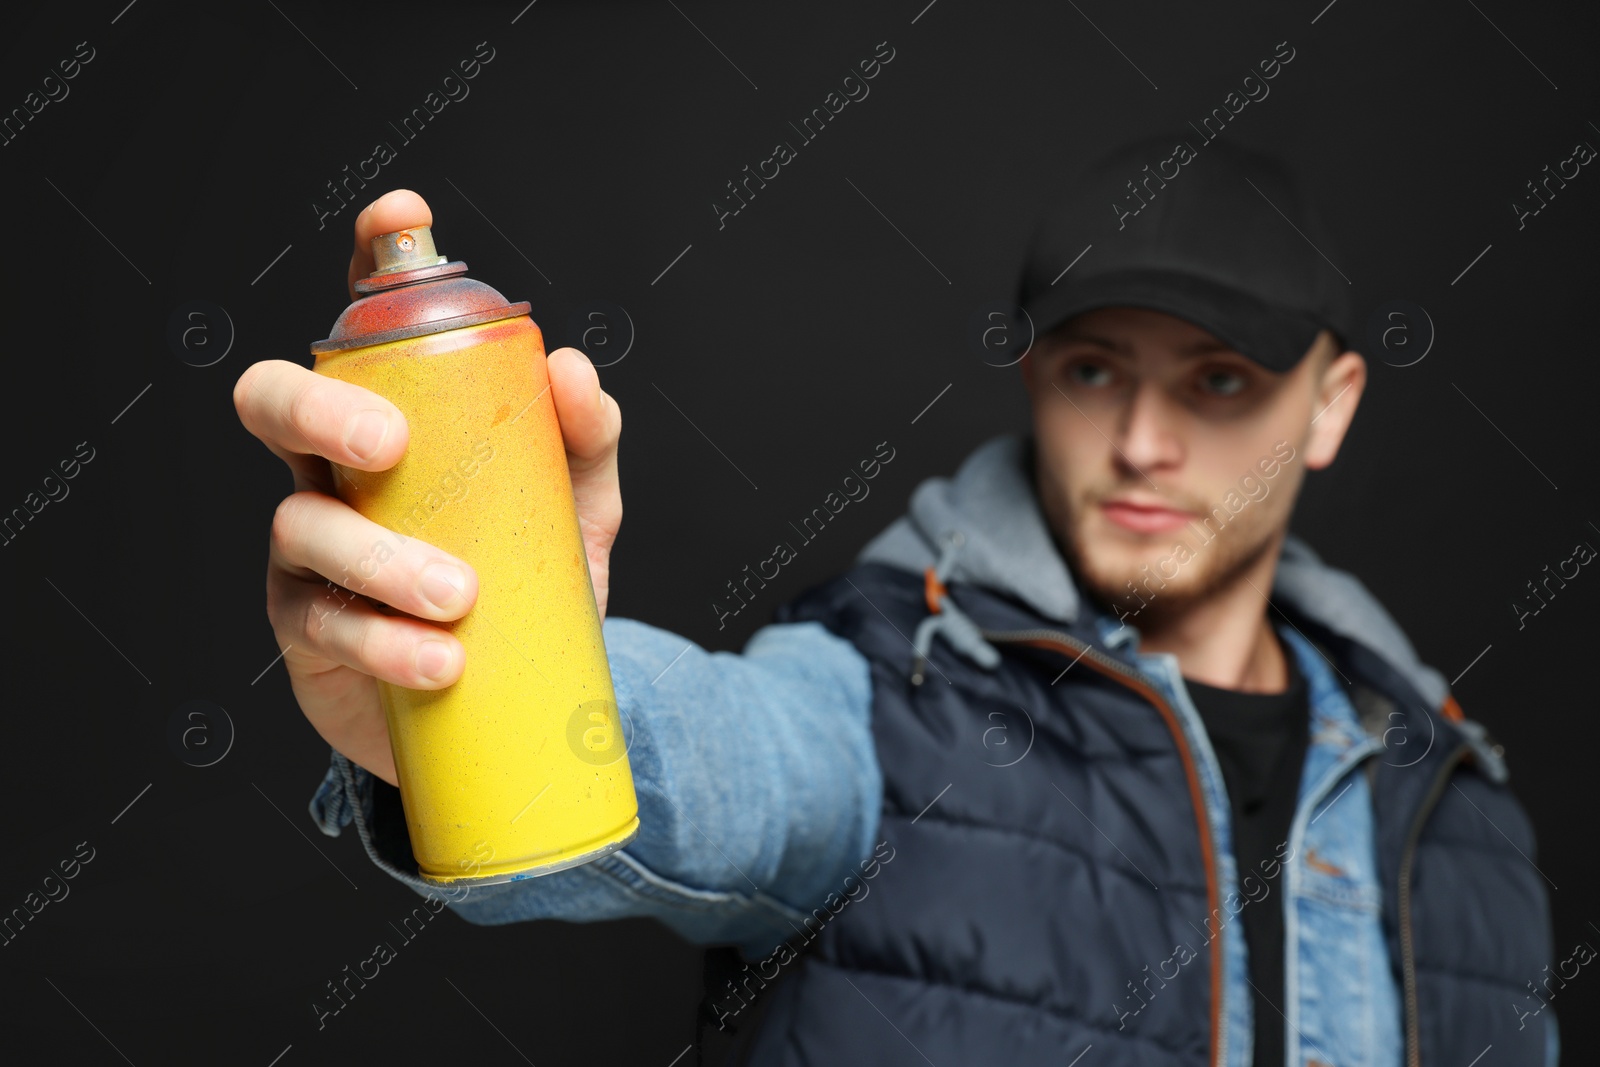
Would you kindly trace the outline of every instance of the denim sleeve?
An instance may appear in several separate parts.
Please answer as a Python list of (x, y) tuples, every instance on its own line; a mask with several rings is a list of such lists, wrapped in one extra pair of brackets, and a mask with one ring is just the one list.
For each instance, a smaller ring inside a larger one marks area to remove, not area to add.
[(588, 921), (641, 916), (656, 918), (695, 944), (733, 943), (751, 959), (763, 956), (799, 929), (803, 919), (872, 851), (881, 807), (882, 779), (870, 731), (871, 681), (867, 662), (853, 646), (814, 621), (771, 624), (754, 633), (741, 653), (707, 651), (687, 639), (635, 620), (606, 618), (603, 633), (639, 804), (640, 831), (625, 848), (575, 868), (517, 882), (452, 890), (430, 886), (418, 877), (396, 789), (333, 751), (331, 765), (308, 807), (322, 832), (335, 837), (353, 820), (371, 862), (424, 897), (443, 897), (467, 921), (483, 926), (538, 919)]

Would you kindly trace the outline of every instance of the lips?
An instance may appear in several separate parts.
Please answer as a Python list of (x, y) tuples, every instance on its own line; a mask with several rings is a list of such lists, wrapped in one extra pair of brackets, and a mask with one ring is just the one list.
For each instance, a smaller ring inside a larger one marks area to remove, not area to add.
[(1124, 500), (1110, 500), (1100, 505), (1102, 511), (1109, 520), (1124, 528), (1136, 533), (1159, 533), (1179, 528), (1195, 517), (1192, 513), (1163, 507), (1132, 502)]

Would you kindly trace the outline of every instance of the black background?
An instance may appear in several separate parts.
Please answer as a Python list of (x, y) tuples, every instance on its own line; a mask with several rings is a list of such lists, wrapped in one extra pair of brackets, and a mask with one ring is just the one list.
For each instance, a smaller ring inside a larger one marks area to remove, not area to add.
[[(354, 213), (387, 188), (416, 188), (432, 205), (440, 250), (514, 299), (529, 299), (550, 348), (575, 342), (567, 316), (588, 299), (625, 306), (638, 332), (628, 356), (600, 374), (626, 416), (620, 456), (627, 517), (613, 557), (611, 614), (644, 619), (712, 648), (737, 649), (779, 602), (843, 568), (926, 476), (949, 473), (980, 440), (1028, 424), (1017, 370), (987, 367), (965, 343), (971, 314), (1010, 295), (1032, 214), (1068, 169), (1122, 139), (1200, 117), (1285, 39), (1297, 56), (1222, 136), (1287, 156), (1345, 239), (1343, 269), (1363, 313), (1399, 298), (1424, 306), (1438, 333), (1427, 359), (1401, 369), (1369, 354), (1370, 384), (1338, 464), (1308, 481), (1293, 528), (1379, 595), (1429, 662), (1454, 679), (1462, 706), (1502, 741), (1552, 889), (1556, 958), (1597, 937), (1591, 670), (1600, 582), (1585, 571), (1520, 632), (1510, 603), (1541, 570), (1600, 538), (1593, 432), (1597, 360), (1590, 322), (1600, 179), (1589, 166), (1520, 231), (1510, 203), (1581, 139), (1598, 145), (1594, 9), (1548, 2), (1117, 4), (713, 4), (705, 2), (330, 7), (294, 0), (209, 6), (118, 0), (7, 13), (0, 111), (10, 111), (85, 40), (96, 56), (0, 155), (5, 205), (6, 418), (0, 421), (0, 510), (14, 507), (85, 440), (95, 459), (0, 554), (9, 611), (0, 911), (10, 911), (85, 839), (96, 858), (0, 955), (8, 1046), (41, 1063), (260, 1063), (402, 1062), (443, 1055), (486, 1063), (669, 1063), (692, 1041), (700, 952), (649, 921), (475, 928), (448, 916), (320, 1033), (308, 1003), (417, 899), (367, 862), (354, 833), (325, 839), (304, 812), (328, 758), (288, 691), (263, 600), (268, 521), (292, 483), (285, 467), (238, 424), (230, 393), (243, 368), (264, 357), (301, 361), (343, 308)], [(723, 631), (709, 606), (730, 579), (885, 439), (898, 451), (864, 500)], [(710, 204), (884, 40), (896, 51), (870, 88), (721, 230)], [(227, 758), (208, 768), (185, 766), (167, 745), (168, 718), (191, 698), (223, 705), (238, 732)], [(192, 299), (223, 307), (237, 332), (228, 356), (210, 367), (187, 366), (166, 342), (169, 317)], [(410, 145), (388, 129), (485, 40), (496, 58)], [(1553, 1001), (1571, 1063), (1597, 1047), (1600, 980), (1586, 967)], [(399, 153), (357, 202), (319, 227), (314, 202), (384, 139)]]

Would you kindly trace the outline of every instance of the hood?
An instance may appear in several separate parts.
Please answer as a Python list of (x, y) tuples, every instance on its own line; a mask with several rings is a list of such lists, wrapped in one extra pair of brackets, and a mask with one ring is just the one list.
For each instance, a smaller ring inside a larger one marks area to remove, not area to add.
[[(913, 492), (908, 510), (867, 543), (856, 562), (881, 562), (920, 574), (933, 565), (942, 581), (969, 583), (1019, 600), (1046, 618), (1068, 626), (1079, 621), (1080, 612), (1097, 610), (1081, 596), (1066, 562), (1056, 546), (1036, 496), (1029, 471), (1030, 439), (1009, 433), (985, 441), (965, 459), (953, 477), (927, 477)], [(1421, 662), (1401, 628), (1355, 576), (1325, 564), (1305, 542), (1291, 533), (1285, 539), (1273, 586), (1272, 601), (1368, 648), (1409, 682), (1432, 710), (1442, 707), (1450, 688), (1440, 672)], [(942, 632), (957, 648), (987, 667), (998, 663), (998, 655), (947, 598), (943, 603), (951, 615)], [(919, 652), (926, 653), (936, 615), (919, 634)]]

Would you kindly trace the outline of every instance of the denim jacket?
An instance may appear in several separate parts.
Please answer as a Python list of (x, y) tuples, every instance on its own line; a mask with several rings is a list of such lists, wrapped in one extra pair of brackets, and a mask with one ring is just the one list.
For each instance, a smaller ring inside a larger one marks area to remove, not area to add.
[[(466, 921), (485, 925), (551, 918), (577, 922), (650, 915), (694, 943), (733, 943), (753, 962), (794, 933), (812, 907), (874, 848), (884, 785), (870, 729), (871, 687), (868, 663), (852, 645), (814, 622), (774, 623), (756, 631), (740, 653), (710, 652), (680, 636), (635, 620), (608, 617), (602, 626), (640, 807), (640, 834), (629, 846), (587, 864), (529, 880), (472, 888), (449, 904)], [(1128, 643), (1141, 669), (1160, 682), (1201, 762), (1207, 810), (1222, 857), (1230, 918), (1244, 907), (1284, 907), (1286, 990), (1264, 992), (1284, 1009), (1287, 1062), (1321, 1061), (1341, 1067), (1397, 1067), (1403, 1059), (1402, 1010), (1382, 931), (1371, 800), (1362, 761), (1384, 758), (1382, 741), (1367, 733), (1319, 650), (1291, 627), (1281, 630), (1308, 680), (1311, 735), (1281, 871), (1239, 873), (1233, 857), (1227, 800), (1220, 770), (1173, 654), (1137, 652), (1137, 630), (1104, 616), (1096, 621), (1108, 644)], [(426, 898), (442, 892), (420, 880), (410, 853), (380, 847), (373, 830), (375, 790), (398, 793), (336, 752), (309, 807), (322, 832), (333, 837), (353, 821), (371, 862)], [(1036, 602), (1059, 586), (1065, 565), (1035, 530), (1024, 543), (1014, 531), (1038, 522), (1036, 511), (1014, 524), (992, 499), (966, 505), (968, 520), (1004, 529), (1004, 551), (968, 562), (969, 572), (1001, 587), (1009, 567), (1016, 593)], [(1353, 582), (1292, 540), (1273, 594), (1348, 620), (1378, 609), (1349, 591)], [(1254, 1010), (1241, 923), (1222, 921), (1227, 1067), (1251, 1067)], [(1015, 438), (981, 446), (959, 474), (981, 493), (1020, 493)], [(920, 485), (911, 508), (929, 513), (961, 503), (942, 478)], [(861, 558), (890, 558), (906, 536), (903, 517), (863, 551)], [(1386, 614), (1368, 617), (1374, 643), (1411, 651)], [(1553, 1013), (1547, 1012), (1546, 1064), (1557, 1064), (1558, 1046)], [(916, 571), (931, 559), (931, 549), (904, 562)]]
[[(741, 653), (710, 652), (675, 634), (635, 620), (607, 617), (603, 633), (640, 809), (641, 832), (627, 847), (584, 865), (529, 880), (471, 888), (450, 906), (467, 921), (487, 925), (548, 918), (589, 921), (636, 916), (654, 916), (693, 943), (735, 943), (753, 960), (784, 941), (854, 864), (872, 853), (883, 788), (869, 728), (870, 686), (866, 662), (852, 646), (815, 623), (767, 626), (752, 636)], [(427, 897), (443, 893), (420, 879), (410, 854), (383, 854), (372, 832), (374, 788), (398, 793), (334, 750), (329, 770), (309, 806), (316, 823), (330, 837), (354, 820), (363, 846), (378, 868)]]
[[(1286, 958), (1284, 990), (1263, 990), (1269, 1000), (1283, 1007), (1286, 1062), (1299, 1064), (1317, 1060), (1342, 1067), (1392, 1067), (1402, 1061), (1401, 998), (1390, 967), (1381, 922), (1381, 890), (1375, 855), (1368, 779), (1359, 771), (1362, 761), (1384, 752), (1381, 741), (1363, 731), (1354, 709), (1318, 650), (1289, 626), (1277, 628), (1307, 677), (1311, 736), (1302, 769), (1297, 804), (1286, 846), (1277, 851), (1286, 861), (1257, 872), (1238, 872), (1231, 841), (1230, 810), (1216, 757), (1180, 675), (1176, 656), (1164, 653), (1136, 655), (1142, 670), (1162, 683), (1166, 697), (1180, 715), (1191, 746), (1200, 756), (1209, 814), (1230, 892), (1223, 896), (1229, 916), (1250, 906), (1282, 907)], [(1222, 924), (1229, 1067), (1250, 1067), (1253, 1061), (1253, 1005), (1242, 925), (1229, 919)], [(1104, 620), (1100, 626), (1109, 643), (1138, 640), (1133, 629), (1114, 629)]]

